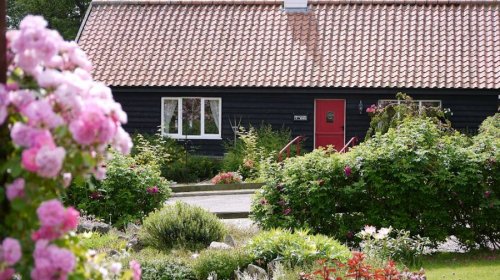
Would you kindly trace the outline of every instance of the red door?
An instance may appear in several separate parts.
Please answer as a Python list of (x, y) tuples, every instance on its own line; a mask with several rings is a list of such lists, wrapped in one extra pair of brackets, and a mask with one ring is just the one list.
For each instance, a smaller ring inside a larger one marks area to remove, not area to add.
[(345, 139), (344, 137), (345, 119), (345, 100), (316, 100), (315, 109), (315, 148), (322, 146), (333, 145), (335, 149), (339, 151), (343, 148)]

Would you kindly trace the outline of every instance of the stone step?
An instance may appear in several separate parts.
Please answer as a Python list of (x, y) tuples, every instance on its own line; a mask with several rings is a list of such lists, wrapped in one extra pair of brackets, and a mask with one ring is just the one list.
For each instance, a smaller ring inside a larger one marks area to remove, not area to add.
[(198, 192), (209, 191), (219, 191), (242, 190), (253, 190), (261, 188), (263, 185), (263, 183), (240, 183), (236, 184), (216, 184), (218, 185), (210, 184), (175, 184), (171, 186), (172, 192), (175, 193)]
[(172, 193), (172, 197), (187, 197), (206, 196), (225, 195), (246, 194), (251, 194), (255, 193), (256, 189), (241, 189), (237, 190), (226, 190), (218, 191), (220, 190), (204, 191), (180, 192), (176, 192)]

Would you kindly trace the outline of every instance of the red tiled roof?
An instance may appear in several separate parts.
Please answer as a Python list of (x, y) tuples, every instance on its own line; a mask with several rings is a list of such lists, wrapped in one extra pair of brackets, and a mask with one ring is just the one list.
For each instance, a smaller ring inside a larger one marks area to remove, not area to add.
[(282, 10), (282, 1), (272, 0), (149, 0), (94, 0), (79, 37), (79, 43), (95, 64), (94, 77), (112, 86), (220, 86), (271, 87), (402, 87), (425, 88), (479, 88), (500, 89), (500, 0), (309, 0), (309, 11), (305, 13), (288, 13)]

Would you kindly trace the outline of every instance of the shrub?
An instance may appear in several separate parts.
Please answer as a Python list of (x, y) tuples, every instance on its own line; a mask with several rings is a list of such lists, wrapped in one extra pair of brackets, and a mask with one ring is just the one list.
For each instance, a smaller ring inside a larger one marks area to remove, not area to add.
[(240, 175), (236, 172), (222, 172), (224, 173), (220, 173), (213, 178), (212, 178), (211, 182), (214, 184), (228, 184), (241, 183), (241, 175)]
[(337, 259), (345, 261), (350, 255), (349, 249), (335, 240), (323, 235), (309, 235), (307, 231), (302, 231), (298, 230), (293, 233), (291, 231), (279, 229), (272, 229), (274, 230), (261, 232), (249, 241), (245, 248), (248, 253), (252, 255), (253, 259), (258, 262), (268, 263), (277, 259), (287, 265), (293, 267), (299, 265), (312, 265), (316, 260), (325, 259)]
[(500, 213), (500, 204), (498, 200), (500, 172), (498, 166), (498, 149), (488, 147), (498, 146), (498, 137), (481, 135), (493, 130), (484, 128), (473, 146), (469, 138), (459, 133), (446, 130), (427, 117), (406, 118), (397, 128), (389, 128), (386, 134), (377, 134), (345, 154), (338, 154), (331, 151), (317, 150), (304, 156), (286, 160), (282, 166), (271, 162), (266, 163), (263, 173), (267, 183), (255, 197), (252, 206), (252, 217), (265, 228), (281, 227), (290, 228), (310, 228), (313, 232), (333, 235), (339, 239), (353, 241), (354, 233), (367, 224), (379, 227), (392, 227), (408, 230), (411, 234), (429, 237), (434, 242), (442, 241), (451, 235), (456, 235), (464, 245), (472, 246), (476, 243), (484, 244), (500, 240), (498, 223), (495, 219)]
[(221, 163), (219, 159), (202, 156), (187, 155), (187, 157), (182, 157), (175, 161), (167, 165), (163, 166), (161, 170), (164, 177), (170, 180), (180, 183), (184, 183), (197, 182), (212, 178), (212, 177), (218, 173), (221, 168)]
[(66, 203), (74, 205), (81, 210), (111, 223), (119, 227), (124, 227), (130, 222), (140, 221), (144, 215), (161, 206), (170, 195), (170, 190), (168, 186), (168, 182), (160, 176), (160, 172), (155, 165), (147, 164), (138, 165), (135, 159), (131, 157), (113, 153), (112, 159), (107, 162), (107, 175), (105, 180), (101, 181), (93, 180), (77, 182), (69, 188), (65, 199)]
[(139, 235), (141, 241), (148, 245), (158, 249), (166, 250), (174, 248), (186, 248), (194, 250), (205, 248), (213, 241), (219, 241), (225, 236), (225, 229), (223, 223), (213, 214), (199, 207), (180, 202), (175, 204), (166, 206), (160, 210), (150, 213), (144, 221)]
[(221, 170), (221, 162), (217, 159), (208, 157), (191, 155), (185, 149), (177, 140), (162, 136), (158, 133), (153, 135), (149, 135), (135, 134), (134, 139), (133, 157), (138, 164), (143, 164), (156, 165), (160, 170), (162, 176), (171, 181), (182, 183), (197, 182), (211, 178)]
[(234, 279), (234, 275), (236, 270), (242, 269), (252, 262), (251, 256), (241, 249), (230, 249), (228, 250), (207, 250), (203, 251), (193, 264), (193, 269), (198, 279), (207, 279), (211, 272), (215, 272), (218, 279), (222, 280), (227, 279)]
[(248, 131), (241, 129), (239, 133), (239, 138), (233, 143), (227, 143), (226, 146), (227, 153), (223, 159), (222, 168), (226, 171), (239, 171), (244, 178), (248, 178), (255, 179), (258, 175), (260, 161), (268, 157), (276, 159), (279, 151), (292, 140), (291, 131), (287, 128), (282, 128), (279, 130), (273, 130), (271, 125), (262, 124), (258, 129), (251, 126)]
[(142, 273), (141, 280), (196, 280), (193, 270), (185, 264), (180, 262), (145, 262), (141, 263)]

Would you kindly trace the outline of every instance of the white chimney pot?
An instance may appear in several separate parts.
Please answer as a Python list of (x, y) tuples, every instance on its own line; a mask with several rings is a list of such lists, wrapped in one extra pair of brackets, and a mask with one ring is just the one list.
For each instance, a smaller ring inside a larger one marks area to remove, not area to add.
[(287, 9), (307, 9), (308, 1), (309, 0), (284, 0), (284, 8)]

